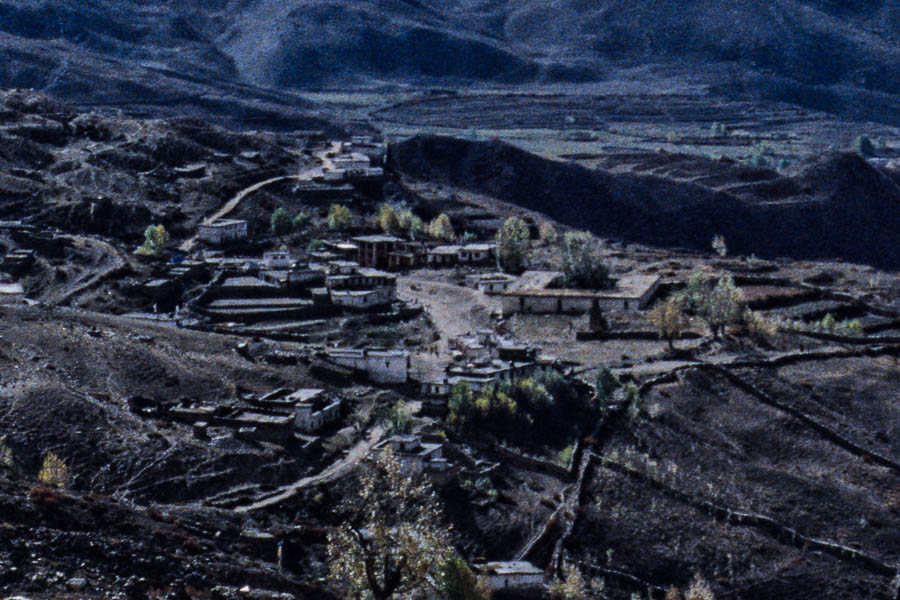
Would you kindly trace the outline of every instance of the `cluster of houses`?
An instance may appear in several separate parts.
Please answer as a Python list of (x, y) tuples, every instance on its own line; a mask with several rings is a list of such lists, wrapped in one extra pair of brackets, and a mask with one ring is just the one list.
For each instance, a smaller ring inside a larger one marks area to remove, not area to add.
[(318, 443), (317, 433), (341, 419), (342, 397), (322, 389), (305, 388), (296, 390), (279, 389), (262, 396), (248, 396), (231, 403), (187, 401), (167, 404), (154, 404), (138, 397), (129, 398), (130, 409), (139, 415), (191, 425), (197, 437), (204, 438), (230, 436), (245, 440), (297, 446), (307, 449)]
[(475, 243), (460, 245), (446, 245), (434, 246), (422, 242), (405, 240), (391, 235), (370, 235), (353, 238), (352, 245), (356, 247), (357, 262), (362, 265), (391, 270), (400, 270), (423, 266), (440, 267), (462, 265), (481, 265), (490, 263), (496, 259), (496, 243)]

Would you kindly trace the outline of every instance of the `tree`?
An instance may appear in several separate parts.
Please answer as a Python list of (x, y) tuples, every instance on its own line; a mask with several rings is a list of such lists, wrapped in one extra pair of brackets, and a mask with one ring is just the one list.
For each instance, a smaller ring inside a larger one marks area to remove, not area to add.
[(413, 425), (413, 419), (405, 402), (400, 400), (392, 407), (382, 409), (378, 415), (378, 423), (383, 427), (392, 435), (401, 435), (411, 433)]
[(445, 241), (454, 241), (456, 236), (450, 219), (445, 213), (442, 213), (428, 224), (428, 233), (432, 238)]
[(296, 214), (292, 220), (291, 224), (293, 232), (300, 232), (304, 230), (309, 223), (310, 219), (309, 215), (302, 211)]
[(610, 282), (609, 271), (602, 259), (599, 244), (590, 234), (582, 232), (570, 232), (565, 235), (563, 251), (563, 272), (565, 283), (568, 287), (583, 289), (600, 289), (609, 287)]
[(464, 381), (454, 384), (451, 388), (450, 395), (448, 401), (448, 421), (451, 426), (457, 427), (465, 423), (474, 405), (475, 395), (469, 383)]
[(507, 219), (497, 234), (498, 250), (498, 264), (503, 271), (511, 273), (519, 272), (524, 269), (528, 257), (530, 234), (528, 227), (523, 219), (514, 216)]
[(69, 481), (69, 471), (67, 466), (64, 461), (52, 453), (48, 453), (45, 457), (38, 478), (42, 482), (48, 485), (63, 489), (67, 488)]
[(712, 247), (715, 252), (721, 257), (725, 257), (727, 253), (727, 248), (724, 236), (717, 234), (712, 238)]
[(604, 408), (611, 402), (613, 392), (621, 385), (616, 377), (606, 365), (601, 364), (598, 368), (598, 372), (595, 381), (596, 396)]
[(701, 308), (700, 315), (708, 325), (713, 336), (717, 339), (724, 330), (725, 326), (739, 321), (743, 311), (743, 295), (735, 285), (733, 278), (729, 273), (720, 277), (718, 282), (705, 299)]
[(875, 155), (875, 146), (867, 134), (860, 134), (854, 142), (854, 150), (863, 157), (871, 157)]
[(683, 308), (684, 303), (682, 299), (676, 297), (672, 297), (656, 305), (649, 314), (649, 319), (658, 332), (661, 338), (667, 340), (670, 349), (674, 349), (674, 339), (680, 335), (689, 324), (688, 320)]
[(353, 224), (353, 216), (349, 209), (343, 205), (334, 203), (330, 206), (327, 218), (329, 228), (335, 230), (345, 230), (350, 228)]
[(477, 576), (462, 557), (457, 555), (448, 558), (441, 563), (437, 571), (435, 578), (436, 587), (439, 597), (445, 600), (488, 600), (490, 593), (484, 584), (478, 580)]
[(164, 252), (168, 239), (168, 235), (163, 225), (151, 225), (147, 227), (144, 234), (145, 240), (144, 244), (137, 249), (137, 254), (144, 256), (148, 256), (159, 257)]
[(288, 235), (293, 231), (293, 221), (288, 212), (283, 208), (279, 207), (272, 213), (270, 221), (270, 229), (272, 234), (280, 237)]
[(545, 221), (539, 226), (539, 238), (544, 244), (548, 245), (552, 244), (556, 241), (558, 236), (556, 230), (551, 222)]
[(376, 224), (386, 233), (397, 233), (402, 229), (400, 220), (397, 212), (391, 204), (384, 203), (380, 205), (376, 219)]
[(562, 600), (583, 600), (586, 596), (586, 585), (582, 575), (576, 566), (567, 562), (563, 568), (563, 579), (555, 581), (552, 587), (553, 595)]
[(441, 527), (442, 513), (437, 498), (425, 480), (408, 474), (390, 450), (388, 447), (378, 454), (370, 468), (360, 476), (358, 490), (346, 505), (351, 514), (345, 523), (333, 529), (328, 536), (329, 577), (349, 592), (355, 592), (356, 597), (370, 597), (376, 600), (388, 600), (397, 592), (406, 593), (420, 587), (429, 575), (436, 575), (439, 567), (452, 553), (448, 528)]

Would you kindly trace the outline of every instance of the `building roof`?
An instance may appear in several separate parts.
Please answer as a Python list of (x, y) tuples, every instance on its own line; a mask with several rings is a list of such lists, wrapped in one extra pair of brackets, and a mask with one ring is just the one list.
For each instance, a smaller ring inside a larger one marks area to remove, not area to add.
[(491, 574), (496, 575), (543, 575), (543, 572), (528, 561), (498, 561), (496, 562), (491, 562), (478, 565), (475, 565), (476, 570), (485, 575)]
[(521, 274), (511, 285), (508, 289), (508, 293), (515, 291), (524, 291), (543, 290), (562, 277), (562, 273), (555, 271), (533, 271), (529, 270)]
[(455, 255), (459, 252), (462, 247), (458, 245), (446, 245), (442, 246), (438, 246), (431, 249), (428, 253), (437, 254), (451, 254)]
[[(641, 298), (657, 284), (660, 279), (658, 275), (628, 275), (617, 280), (615, 288), (607, 290), (587, 290), (563, 288), (558, 289), (534, 286), (522, 286), (521, 278), (517, 282), (511, 285), (503, 295), (508, 296), (529, 296), (538, 297), (616, 299), (637, 300)], [(539, 273), (537, 272), (526, 272), (523, 277), (529, 273)]]
[(370, 235), (366, 236), (353, 237), (353, 241), (360, 243), (394, 243), (402, 241), (401, 239), (394, 236), (386, 235)]
[(462, 250), (466, 251), (477, 252), (487, 252), (495, 248), (497, 244), (483, 243), (477, 244), (468, 244), (462, 247)]
[(223, 220), (218, 220), (212, 223), (204, 223), (199, 226), (206, 227), (223, 228), (232, 226), (243, 225), (247, 224), (246, 220), (228, 219), (221, 219)]
[(324, 390), (319, 388), (302, 388), (293, 392), (287, 396), (287, 399), (299, 402), (306, 402), (314, 399), (324, 393)]

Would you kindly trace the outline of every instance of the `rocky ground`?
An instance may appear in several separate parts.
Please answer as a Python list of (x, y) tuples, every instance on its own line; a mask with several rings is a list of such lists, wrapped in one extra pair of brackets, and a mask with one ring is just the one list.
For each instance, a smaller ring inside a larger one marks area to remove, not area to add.
[[(4, 220), (20, 220), (34, 229), (4, 228), (2, 250), (34, 249), (36, 264), (17, 276), (27, 299), (0, 306), (0, 593), (37, 598), (225, 598), (338, 597), (338, 590), (324, 580), (326, 531), (341, 520), (341, 502), (355, 498), (354, 472), (370, 446), (385, 434), (376, 414), (402, 399), (415, 411), (415, 429), (445, 437), (447, 458), (459, 467), (459, 478), (436, 485), (457, 548), (467, 560), (527, 558), (552, 573), (567, 560), (594, 582), (592, 597), (629, 598), (634, 592), (656, 598), (700, 572), (721, 598), (895, 598), (900, 532), (900, 447), (897, 443), (898, 274), (864, 264), (821, 259), (750, 260), (738, 234), (729, 257), (712, 256), (708, 240), (734, 216), (715, 206), (709, 229), (698, 233), (694, 251), (637, 243), (622, 229), (603, 238), (603, 255), (615, 275), (632, 271), (661, 274), (673, 286), (694, 272), (732, 270), (753, 298), (777, 298), (759, 310), (784, 310), (777, 293), (840, 298), (841, 310), (873, 327), (854, 336), (821, 336), (819, 330), (788, 329), (765, 338), (734, 327), (716, 342), (696, 319), (674, 352), (650, 335), (646, 313), (613, 313), (608, 319), (622, 339), (584, 339), (588, 317), (497, 315), (498, 302), (461, 286), (471, 269), (420, 269), (399, 275), (398, 294), (425, 307), (426, 313), (399, 326), (374, 324), (359, 316), (328, 323), (328, 342), (361, 346), (374, 343), (412, 349), (414, 373), (442, 366), (448, 337), (490, 327), (575, 364), (588, 384), (598, 363), (641, 388), (637, 405), (616, 404), (605, 417), (565, 416), (508, 433), (461, 433), (423, 408), (417, 386), (385, 389), (317, 372), (305, 344), (214, 334), (120, 315), (152, 307), (127, 289), (163, 266), (132, 254), (147, 224), (165, 223), (172, 250), (192, 236), (197, 223), (256, 182), (297, 173), (328, 146), (300, 135), (235, 133), (193, 120), (143, 120), (82, 114), (31, 92), (4, 92), (0, 114), (0, 211)], [(421, 138), (392, 149), (394, 169), (383, 188), (350, 198), (362, 233), (381, 198), (404, 203), (426, 219), (446, 210), (462, 232), (474, 213), (552, 222), (559, 233), (589, 226), (585, 209), (554, 212), (566, 200), (594, 198), (588, 186), (609, 181), (615, 198), (635, 199), (642, 185), (697, 198), (737, 198), (745, 208), (770, 202), (785, 211), (809, 185), (809, 203), (825, 206), (866, 195), (852, 241), (836, 247), (852, 258), (861, 238), (887, 250), (871, 264), (889, 264), (895, 250), (893, 212), (874, 208), (896, 201), (897, 172), (846, 154), (816, 162), (794, 174), (681, 154), (628, 152), (586, 158), (582, 167), (553, 162), (496, 144)], [(133, 410), (193, 399), (224, 405), (278, 388), (323, 387), (348, 399), (343, 423), (325, 433), (318, 452), (227, 436), (198, 437), (192, 428)], [(341, 237), (326, 230), (323, 205), (312, 205), (287, 181), (247, 194), (233, 214), (249, 220), (256, 252), (282, 242), (302, 256), (310, 239)], [(277, 206), (313, 214), (309, 231), (284, 239), (266, 239), (270, 214)], [(42, 463), (50, 452), (68, 465), (68, 486), (62, 490), (38, 481)], [(534, 242), (532, 265), (552, 269), (560, 259), (557, 245)], [(545, 178), (533, 186), (513, 185), (522, 170)], [(560, 451), (575, 441), (579, 449), (570, 465)]]

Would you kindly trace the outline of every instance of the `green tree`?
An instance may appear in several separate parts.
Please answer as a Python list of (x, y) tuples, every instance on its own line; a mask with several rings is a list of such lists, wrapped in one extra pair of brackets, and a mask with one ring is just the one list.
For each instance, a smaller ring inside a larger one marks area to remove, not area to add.
[(454, 384), (451, 388), (450, 395), (448, 401), (448, 421), (451, 426), (458, 427), (465, 424), (474, 405), (475, 395), (469, 383), (464, 381)]
[(596, 396), (604, 408), (611, 402), (613, 396), (613, 392), (621, 385), (619, 381), (609, 368), (605, 365), (601, 364), (598, 368), (598, 372), (595, 381)]
[(571, 563), (566, 563), (563, 568), (563, 580), (557, 579), (552, 586), (552, 591), (555, 597), (561, 600), (583, 600), (586, 596), (586, 585), (583, 577), (577, 567)]
[(428, 576), (436, 576), (439, 567), (452, 555), (449, 528), (442, 526), (443, 515), (437, 498), (426, 481), (405, 471), (390, 449), (386, 448), (378, 454), (371, 466), (359, 478), (358, 492), (348, 501), (346, 507), (350, 513), (345, 523), (333, 529), (328, 536), (327, 558), (330, 578), (355, 598), (363, 597), (384, 600), (394, 597), (394, 593), (407, 593), (421, 587)]
[(550, 245), (556, 242), (558, 235), (556, 230), (552, 223), (548, 221), (544, 221), (539, 228), (539, 238), (545, 245)]
[(405, 402), (400, 400), (391, 407), (382, 409), (378, 415), (378, 421), (381, 426), (385, 428), (390, 435), (402, 435), (411, 433), (413, 425), (413, 419)]
[(168, 239), (168, 234), (163, 225), (151, 225), (147, 227), (144, 234), (145, 240), (144, 244), (138, 248), (137, 253), (140, 255), (158, 257), (164, 252)]
[(335, 230), (346, 230), (353, 226), (353, 216), (349, 208), (341, 204), (334, 203), (330, 206), (327, 218), (327, 222), (330, 229)]
[(497, 234), (498, 250), (498, 265), (504, 271), (510, 273), (520, 272), (524, 269), (528, 258), (530, 234), (527, 224), (523, 219), (514, 216), (507, 219)]
[(562, 267), (565, 283), (569, 287), (584, 289), (600, 289), (608, 287), (610, 283), (609, 272), (602, 258), (600, 248), (595, 238), (589, 234), (582, 232), (571, 232), (564, 235), (563, 262)]
[(454, 241), (456, 237), (449, 217), (446, 214), (442, 213), (428, 224), (428, 234), (434, 239), (446, 241)]
[(292, 230), (295, 232), (301, 232), (308, 226), (310, 219), (309, 215), (302, 211), (296, 214), (292, 220)]
[(717, 234), (712, 238), (712, 247), (715, 252), (721, 257), (725, 257), (727, 254), (727, 248), (724, 236)]
[(436, 572), (435, 580), (437, 593), (444, 600), (488, 600), (490, 593), (486, 586), (478, 580), (477, 576), (462, 557), (455, 555), (443, 561)]
[(287, 211), (283, 208), (279, 207), (272, 213), (270, 221), (270, 229), (272, 234), (280, 237), (288, 235), (293, 231), (293, 220)]
[(706, 322), (713, 336), (717, 339), (727, 325), (739, 322), (743, 312), (743, 295), (735, 285), (733, 278), (729, 273), (720, 277), (718, 282), (705, 298), (700, 313), (701, 318)]
[(863, 157), (871, 157), (875, 155), (876, 151), (875, 146), (867, 134), (860, 134), (854, 142), (854, 150)]

